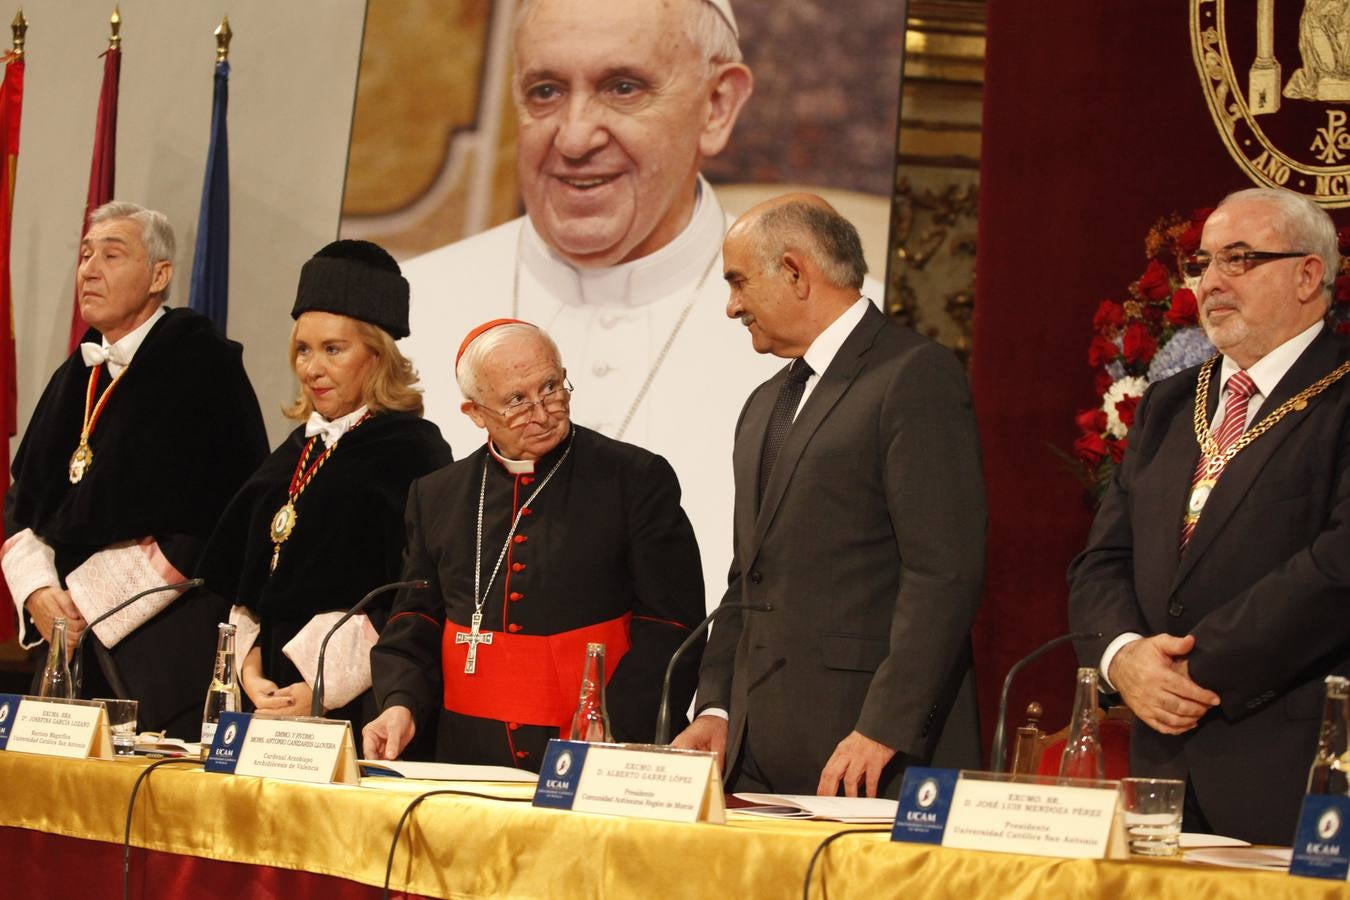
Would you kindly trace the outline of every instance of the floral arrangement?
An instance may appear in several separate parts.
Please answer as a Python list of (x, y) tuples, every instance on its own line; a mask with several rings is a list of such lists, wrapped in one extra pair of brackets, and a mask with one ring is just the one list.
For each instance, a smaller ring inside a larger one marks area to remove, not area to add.
[[(1136, 407), (1148, 385), (1203, 362), (1216, 352), (1199, 323), (1197, 297), (1181, 272), (1180, 261), (1198, 249), (1203, 225), (1212, 209), (1199, 209), (1188, 217), (1173, 213), (1155, 223), (1145, 239), (1146, 267), (1139, 279), (1129, 285), (1127, 300), (1102, 299), (1093, 317), (1093, 336), (1087, 353), (1099, 404), (1078, 414), (1075, 421), (1081, 433), (1073, 445), (1072, 462), (1095, 499), (1099, 500), (1122, 458)], [(1350, 259), (1343, 258), (1328, 322), (1338, 333), (1350, 334)], [(1338, 233), (1342, 256), (1350, 256), (1350, 227)]]

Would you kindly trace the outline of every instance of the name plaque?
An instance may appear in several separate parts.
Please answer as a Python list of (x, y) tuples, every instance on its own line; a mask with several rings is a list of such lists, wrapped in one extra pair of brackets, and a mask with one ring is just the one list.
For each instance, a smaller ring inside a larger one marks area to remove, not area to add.
[(941, 846), (1066, 858), (1125, 859), (1129, 857), (1120, 802), (1119, 781), (1063, 783), (1049, 779), (1019, 781), (973, 772), (963, 772), (955, 787), (950, 815)]
[(725, 806), (715, 754), (650, 745), (602, 744), (552, 739), (546, 749), (532, 805), (540, 807), (680, 822), (725, 822)]
[(221, 714), (204, 769), (218, 773), (269, 777), (313, 783), (360, 783), (354, 743), (349, 722), (310, 718), (266, 718), (245, 713), (230, 712)]
[(1350, 880), (1350, 832), (1345, 828), (1350, 822), (1350, 797), (1342, 795), (1307, 795), (1303, 801), (1293, 845), (1289, 874), (1343, 881)]
[(69, 758), (96, 758), (111, 759), (114, 755), (105, 706), (91, 701), (58, 699), (11, 695), (0, 695), (0, 750)]

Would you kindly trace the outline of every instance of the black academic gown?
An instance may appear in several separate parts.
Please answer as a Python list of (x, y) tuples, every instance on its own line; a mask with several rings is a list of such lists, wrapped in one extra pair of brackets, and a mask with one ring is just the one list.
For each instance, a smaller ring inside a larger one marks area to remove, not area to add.
[[(534, 703), (535, 685), (554, 678), (566, 711), (576, 706), (584, 646), (569, 646), (566, 659), (502, 671), (502, 641), (506, 635), (551, 639), (591, 627), (626, 628), (630, 648), (615, 665), (617, 646), (608, 646), (607, 706), (616, 740), (649, 741), (653, 738), (662, 678), (672, 652), (704, 615), (703, 585), (696, 540), (680, 503), (680, 486), (669, 464), (657, 455), (574, 425), (572, 450), (538, 498), (525, 503), (567, 449), (567, 440), (538, 462), (533, 475), (512, 475), (483, 447), (471, 456), (414, 483), (407, 507), (408, 555), (403, 578), (428, 578), (431, 589), (401, 593), (372, 656), (374, 687), (380, 710), (398, 704), (411, 708), (421, 730), (438, 721), (437, 758), (441, 761), (514, 766), (537, 771), (547, 739), (558, 736), (558, 725), (520, 721), (506, 710)], [(481, 575), (485, 585), (516, 513), (523, 512), (516, 537), (485, 600), (483, 631), (493, 631), (495, 644), (479, 647), (476, 675), (462, 676), (465, 647), (454, 643), (454, 634), (467, 631), (473, 611), (476, 520), (485, 464), (487, 473)], [(471, 715), (446, 708), (466, 704), (450, 695), (466, 678), (492, 684), (502, 710), (496, 715)], [(693, 695), (701, 644), (678, 665), (671, 700), (677, 726)]]
[[(255, 394), (242, 365), (240, 345), (221, 336), (207, 318), (185, 309), (171, 309), (152, 327), (104, 408), (90, 439), (94, 462), (78, 485), (69, 483), (68, 464), (80, 436), (89, 372), (77, 350), (57, 371), (42, 394), (13, 462), (11, 487), (5, 499), (5, 528), (7, 536), (29, 527), (53, 548), (61, 581), (95, 552), (112, 544), (152, 536), (173, 566), (184, 575), (193, 575), (200, 552), (225, 504), (266, 454), (266, 435)], [(183, 596), (107, 651), (92, 634), (86, 641), (86, 694), (91, 693), (94, 658), (111, 688), (139, 701), (138, 724), (143, 729), (166, 729), (174, 736), (196, 739), (214, 655), (218, 622), (214, 605)], [(104, 365), (99, 376), (99, 392), (112, 381)], [(91, 328), (83, 339), (98, 342), (101, 336)]]
[[(295, 429), (258, 469), (229, 504), (204, 555), (200, 570), (214, 594), (246, 607), (259, 619), (263, 673), (282, 687), (302, 680), (298, 670), (281, 649), (317, 614), (348, 609), (372, 589), (400, 578), (405, 538), (402, 516), (410, 482), (451, 462), (451, 451), (435, 425), (411, 413), (386, 412), (374, 415), (345, 434), (296, 502), (297, 525), (280, 550), (276, 571), (269, 571), (273, 550), (269, 523), (286, 498), (288, 487), (307, 439), (303, 427)], [(358, 730), (373, 715), (373, 698), (367, 693), (329, 715), (351, 720)], [(378, 631), (383, 626), (394, 597), (391, 592), (374, 600), (364, 611)], [(310, 464), (326, 449), (320, 438), (310, 453)]]

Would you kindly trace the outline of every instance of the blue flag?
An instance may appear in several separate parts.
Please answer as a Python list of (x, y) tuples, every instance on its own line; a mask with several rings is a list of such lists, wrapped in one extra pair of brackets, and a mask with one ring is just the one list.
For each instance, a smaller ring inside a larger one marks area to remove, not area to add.
[(222, 334), (226, 334), (228, 311), (229, 254), (230, 234), (228, 144), (226, 118), (228, 98), (229, 62), (217, 62), (215, 73), (211, 133), (198, 224), (190, 289), (189, 307), (211, 319)]

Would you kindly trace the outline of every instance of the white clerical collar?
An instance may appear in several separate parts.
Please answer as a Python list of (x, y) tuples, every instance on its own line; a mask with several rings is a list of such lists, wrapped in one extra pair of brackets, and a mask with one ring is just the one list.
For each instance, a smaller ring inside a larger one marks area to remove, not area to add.
[(858, 300), (844, 311), (816, 337), (803, 356), (815, 375), (826, 371), (845, 341), (863, 317), (872, 301), (860, 296)]
[[(1309, 328), (1270, 351), (1245, 371), (1254, 382), (1261, 397), (1268, 397), (1300, 356), (1312, 343), (1324, 327), (1324, 322), (1320, 319)], [(1229, 378), (1240, 370), (1240, 366), (1225, 354), (1221, 365), (1220, 393), (1224, 389)]]
[(549, 247), (535, 229), (527, 216), (523, 220), (518, 264), (542, 284), (548, 294), (568, 305), (643, 306), (664, 298), (690, 284), (690, 266), (707, 267), (719, 253), (727, 226), (725, 214), (707, 182), (699, 175), (696, 204), (689, 223), (671, 242), (647, 256), (614, 266), (592, 269), (575, 267)]
[(95, 345), (91, 342), (81, 344), (82, 355), (87, 365), (96, 365), (106, 362), (111, 376), (117, 377), (130, 363), (151, 329), (166, 313), (165, 306), (159, 306), (147, 320), (117, 341), (111, 343), (103, 336), (99, 345)]
[(532, 475), (535, 470), (535, 460), (519, 460), (507, 458), (497, 450), (490, 439), (487, 444), (489, 452), (494, 459), (508, 472), (514, 475)]
[(331, 446), (368, 413), (367, 405), (363, 405), (350, 413), (333, 420), (328, 420), (316, 411), (312, 412), (306, 423), (305, 430), (306, 437), (312, 437), (317, 434), (321, 436), (326, 448)]

